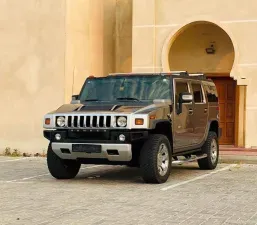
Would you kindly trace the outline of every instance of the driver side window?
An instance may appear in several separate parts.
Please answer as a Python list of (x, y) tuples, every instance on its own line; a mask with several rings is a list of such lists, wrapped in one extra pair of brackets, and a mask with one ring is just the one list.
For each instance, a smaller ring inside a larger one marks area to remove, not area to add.
[(188, 87), (188, 83), (186, 82), (176, 81), (175, 86), (175, 101), (176, 105), (178, 103), (179, 95), (180, 93), (184, 93), (184, 92), (188, 93), (189, 91)]

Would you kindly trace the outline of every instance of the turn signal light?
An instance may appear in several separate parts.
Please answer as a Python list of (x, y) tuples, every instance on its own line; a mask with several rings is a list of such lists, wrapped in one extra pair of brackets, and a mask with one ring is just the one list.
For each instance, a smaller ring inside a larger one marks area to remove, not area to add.
[(50, 125), (51, 121), (50, 118), (46, 118), (45, 121), (45, 125)]
[(155, 115), (151, 115), (150, 118), (151, 120), (156, 119), (156, 116)]
[(144, 123), (144, 119), (135, 119), (135, 125), (143, 125)]

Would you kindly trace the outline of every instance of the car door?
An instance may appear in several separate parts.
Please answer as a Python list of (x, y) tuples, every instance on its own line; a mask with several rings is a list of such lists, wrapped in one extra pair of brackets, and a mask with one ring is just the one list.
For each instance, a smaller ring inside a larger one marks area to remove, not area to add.
[(193, 106), (192, 102), (190, 103), (183, 103), (182, 106), (182, 112), (179, 114), (177, 111), (179, 105), (178, 102), (179, 94), (182, 93), (190, 93), (190, 89), (189, 82), (186, 80), (178, 79), (174, 79), (174, 100), (173, 121), (173, 143), (174, 153), (178, 152), (183, 151), (185, 147), (189, 147), (192, 143), (193, 133), (193, 125), (192, 120)]
[(193, 144), (196, 145), (200, 144), (204, 139), (205, 131), (206, 133), (208, 114), (208, 106), (204, 92), (204, 90), (201, 82), (199, 81), (192, 81), (191, 83), (191, 87), (193, 95), (193, 119), (194, 133), (193, 131), (194, 136), (193, 140)]

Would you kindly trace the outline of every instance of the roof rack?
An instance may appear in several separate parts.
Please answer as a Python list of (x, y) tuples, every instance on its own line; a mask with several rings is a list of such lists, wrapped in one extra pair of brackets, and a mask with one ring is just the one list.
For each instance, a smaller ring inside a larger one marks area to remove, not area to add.
[(208, 79), (205, 75), (204, 73), (189, 73), (189, 76), (196, 77), (199, 79), (205, 80), (209, 80)]
[(173, 75), (184, 76), (189, 76), (188, 72), (186, 71), (170, 71), (169, 73)]
[(150, 75), (156, 74), (156, 75), (160, 74), (158, 75), (170, 75), (185, 76), (189, 76), (188, 72), (186, 71), (171, 71), (169, 72), (145, 72), (141, 73), (143, 72), (140, 72), (136, 73), (138, 72), (122, 73), (109, 73), (108, 76), (123, 75)]

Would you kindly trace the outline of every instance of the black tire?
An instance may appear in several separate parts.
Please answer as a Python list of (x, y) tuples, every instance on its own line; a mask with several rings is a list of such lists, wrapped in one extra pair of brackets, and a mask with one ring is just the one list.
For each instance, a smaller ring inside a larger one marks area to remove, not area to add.
[(75, 177), (78, 173), (81, 165), (80, 163), (74, 160), (66, 160), (62, 159), (56, 155), (52, 149), (51, 145), (50, 143), (48, 147), (47, 158), (47, 163), (49, 171), (53, 177), (54, 177), (57, 179), (71, 179)]
[[(143, 180), (147, 183), (162, 183), (166, 182), (169, 177), (171, 170), (171, 163), (172, 155), (170, 143), (167, 137), (163, 135), (157, 134), (150, 136), (143, 146), (140, 153), (140, 167), (141, 173)], [(160, 146), (164, 144), (167, 148), (168, 155), (167, 172), (163, 175), (161, 175), (158, 169), (158, 155)]]
[[(205, 143), (202, 148), (202, 152), (203, 154), (207, 154), (207, 157), (202, 159), (200, 159), (198, 160), (198, 164), (200, 168), (200, 169), (207, 170), (211, 170), (215, 169), (218, 163), (219, 157), (219, 145), (217, 135), (215, 132), (211, 131), (210, 131), (207, 138)], [(212, 142), (214, 141), (216, 142), (217, 152), (216, 160), (212, 160)]]

